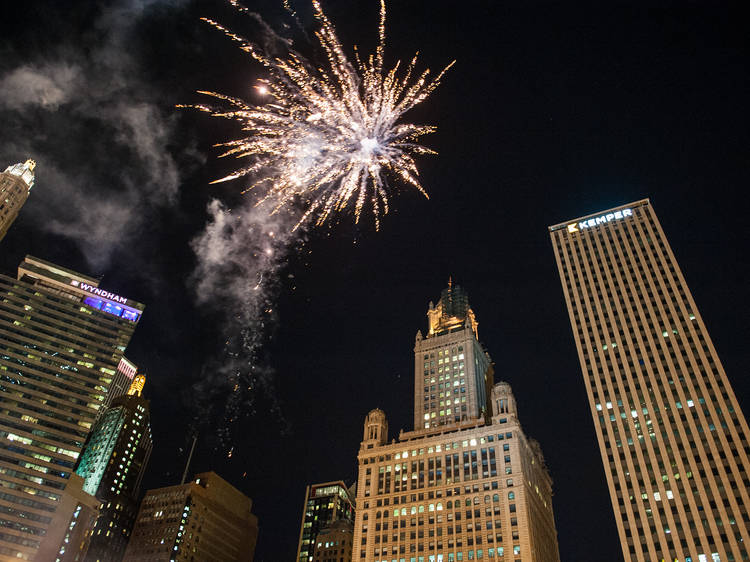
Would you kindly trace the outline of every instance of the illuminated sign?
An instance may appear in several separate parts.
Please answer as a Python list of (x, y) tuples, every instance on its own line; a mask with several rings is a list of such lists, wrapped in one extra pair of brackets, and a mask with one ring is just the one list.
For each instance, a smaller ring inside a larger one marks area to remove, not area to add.
[(106, 313), (112, 315), (134, 322), (138, 320), (140, 314), (137, 310), (130, 308), (121, 306), (111, 302), (95, 297), (90, 296), (83, 299), (84, 304)]
[(623, 209), (617, 211), (576, 223), (567, 224), (567, 229), (569, 233), (579, 232), (582, 230), (590, 228), (616, 220), (622, 219), (631, 216), (633, 214), (631, 209)]
[(71, 284), (78, 287), (83, 290), (110, 300), (125, 304), (127, 302), (127, 298), (118, 295), (98, 288), (83, 282), (80, 282), (76, 280), (72, 280)]
[(128, 306), (121, 306), (115, 303), (127, 304), (128, 299), (111, 292), (103, 290), (81, 281), (73, 279), (70, 284), (83, 290), (94, 296), (88, 296), (83, 299), (84, 304), (106, 313), (112, 315), (134, 322), (138, 321), (141, 312)]

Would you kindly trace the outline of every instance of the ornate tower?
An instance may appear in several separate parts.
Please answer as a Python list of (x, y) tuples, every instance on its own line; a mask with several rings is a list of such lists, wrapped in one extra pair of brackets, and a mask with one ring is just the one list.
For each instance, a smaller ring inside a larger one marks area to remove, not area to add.
[(453, 424), (483, 417), (487, 411), (488, 388), (492, 383), (490, 358), (478, 340), (478, 324), (474, 313), (470, 306), (467, 293), (449, 280), (448, 288), (443, 290), (436, 306), (431, 301), (427, 312), (428, 322), (428, 331), (425, 337), (418, 331), (415, 344), (415, 389), (414, 430)]
[(552, 485), (539, 444), (525, 435), (516, 414), (516, 403), (509, 384), (503, 381), (492, 386), (494, 376), (489, 357), (477, 340), (477, 322), (464, 291), (450, 282), (437, 304), (429, 304), (427, 337), (418, 332), (415, 347), (415, 429), (389, 441), (386, 414), (379, 409), (371, 410), (365, 419), (363, 439), (359, 450), (356, 510), (352, 559), (362, 562), (404, 561), (417, 562), (501, 561), (512, 562), (560, 562), (552, 506)]
[(375, 409), (370, 411), (366, 418), (364, 426), (364, 432), (362, 446), (364, 448), (370, 448), (383, 445), (387, 442), (388, 434), (388, 424), (385, 413), (379, 409)]
[(18, 163), (7, 167), (5, 171), (0, 175), (0, 239), (1, 241), (14, 221), (29, 195), (31, 189), (34, 184), (34, 178), (35, 160), (28, 159), (23, 163)]

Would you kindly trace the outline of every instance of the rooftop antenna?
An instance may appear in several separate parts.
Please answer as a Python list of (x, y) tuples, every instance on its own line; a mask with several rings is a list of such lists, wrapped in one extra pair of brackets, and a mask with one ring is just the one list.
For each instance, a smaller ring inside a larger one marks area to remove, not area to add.
[(182, 486), (185, 482), (190, 464), (193, 454), (197, 440), (197, 432), (193, 437), (192, 446), (191, 444), (190, 452), (186, 464), (182, 477), (181, 482)]

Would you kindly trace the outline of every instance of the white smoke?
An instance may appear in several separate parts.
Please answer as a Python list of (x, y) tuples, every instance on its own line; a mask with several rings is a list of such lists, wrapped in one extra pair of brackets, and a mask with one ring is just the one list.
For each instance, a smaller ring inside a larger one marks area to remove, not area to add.
[(55, 110), (62, 104), (67, 102), (79, 87), (80, 71), (79, 67), (64, 62), (57, 64), (36, 66), (24, 65), (9, 72), (0, 81), (0, 102), (6, 109), (19, 110), (27, 106), (39, 106), (46, 109)]
[(160, 107), (160, 97), (139, 78), (143, 72), (132, 55), (127, 39), (153, 2), (120, 0), (104, 11), (94, 25), (106, 40), (92, 45), (51, 45), (49, 53), (39, 53), (33, 61), (26, 60), (0, 74), (0, 115), (6, 132), (0, 140), (0, 156), (6, 164), (32, 157), (37, 161), (36, 184), (23, 212), (39, 228), (74, 240), (94, 269), (100, 270), (106, 266), (113, 252), (129, 243), (156, 207), (173, 203), (179, 186), (178, 167), (167, 147), (173, 130), (172, 107)]
[(268, 299), (268, 291), (275, 287), (279, 271), (284, 266), (290, 246), (300, 237), (299, 232), (292, 233), (292, 229), (296, 222), (289, 211), (282, 210), (272, 214), (270, 204), (257, 205), (248, 197), (238, 209), (229, 210), (218, 200), (211, 201), (208, 206), (209, 220), (204, 231), (194, 240), (192, 245), (198, 259), (195, 275), (195, 290), (199, 303), (210, 303), (219, 300), (241, 305), (249, 319), (256, 317)]
[(193, 240), (192, 246), (198, 262), (192, 280), (198, 302), (218, 310), (223, 316), (225, 344), (223, 355), (206, 365), (194, 388), (193, 396), (197, 402), (199, 417), (206, 420), (219, 416), (219, 434), (225, 448), (232, 442), (231, 427), (255, 410), (258, 396), (262, 395), (281, 424), (285, 423), (276, 398), (274, 371), (259, 354), (270, 338), (278, 322), (275, 306), (282, 271), (286, 265), (289, 253), (304, 242), (304, 228), (293, 229), (299, 220), (298, 213), (287, 207), (274, 213), (270, 204), (257, 205), (247, 196), (239, 207), (231, 210), (218, 200), (211, 201), (208, 206), (209, 220), (203, 232)]

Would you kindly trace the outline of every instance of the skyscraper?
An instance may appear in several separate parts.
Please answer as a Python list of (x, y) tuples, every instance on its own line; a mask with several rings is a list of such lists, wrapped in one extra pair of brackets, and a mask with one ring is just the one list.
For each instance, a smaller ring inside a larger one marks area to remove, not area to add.
[(379, 408), (368, 413), (358, 457), (359, 464), (353, 561), (452, 562), (484, 559), (519, 562), (559, 562), (559, 556), (552, 507), (552, 484), (538, 443), (524, 434), (517, 416), (516, 403), (508, 383), (493, 384), (493, 371), (488, 357), (477, 340), (476, 319), (464, 291), (451, 283), (436, 306), (431, 304), (428, 311), (429, 331), (426, 339), (418, 332), (415, 350), (415, 430), (400, 433), (398, 439), (389, 443), (387, 418)]
[(638, 561), (722, 562), (748, 560), (750, 498), (748, 427), (703, 321), (650, 202), (646, 199), (555, 225), (549, 229), (592, 414), (625, 560)]
[[(141, 304), (98, 288), (97, 280), (28, 255), (19, 266), (17, 280), (0, 274), (0, 556), (31, 560), (45, 541), (45, 557), (54, 556), (65, 535), (77, 536), (81, 517), (75, 515), (77, 508), (88, 509), (97, 502), (79, 501), (81, 482), (70, 476), (88, 434), (105, 400), (119, 362), (144, 308)], [(72, 506), (72, 513), (63, 513), (63, 506)], [(65, 499), (70, 484), (72, 497)]]
[(341, 481), (333, 481), (307, 486), (303, 508), (302, 519), (298, 544), (297, 557), (298, 562), (308, 562), (312, 560), (318, 533), (325, 527), (337, 521), (341, 520), (353, 523), (355, 510), (352, 496), (354, 492)]
[(485, 352), (478, 340), (478, 323), (468, 301), (468, 296), (462, 288), (449, 282), (449, 287), (443, 291), (437, 305), (430, 302), (428, 312), (428, 332), (424, 338), (419, 330), (415, 344), (415, 392), (414, 429), (448, 425), (485, 416), (492, 376), (489, 372), (491, 363), (489, 355)]
[(99, 417), (91, 432), (79, 459), (76, 473), (85, 479), (83, 490), (97, 498), (102, 504), (84, 560), (95, 562), (119, 562), (123, 556), (137, 515), (140, 486), (152, 448), (149, 402), (141, 396), (145, 375), (137, 374), (126, 394), (115, 398)]
[(124, 560), (130, 562), (253, 562), (258, 530), (257, 517), (251, 513), (252, 500), (237, 490), (214, 472), (197, 474), (194, 481), (181, 485), (149, 490), (142, 502)]
[(18, 163), (7, 167), (5, 171), (0, 175), (0, 240), (2, 240), (29, 196), (30, 191), (34, 183), (34, 174), (35, 162), (29, 159), (22, 163)]

